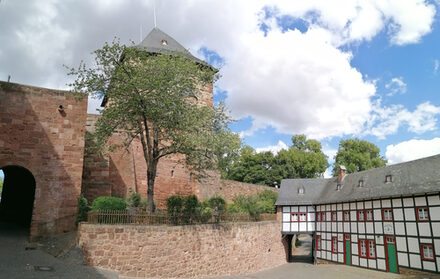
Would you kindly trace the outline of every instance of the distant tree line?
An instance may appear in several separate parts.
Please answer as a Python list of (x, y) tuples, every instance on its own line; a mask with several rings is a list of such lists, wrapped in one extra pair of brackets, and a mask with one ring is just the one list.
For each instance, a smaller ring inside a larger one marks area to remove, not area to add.
[[(292, 142), (288, 149), (284, 149), (275, 154), (269, 151), (257, 153), (256, 150), (249, 146), (244, 146), (236, 156), (229, 156), (227, 161), (221, 167), (222, 178), (249, 183), (271, 186), (280, 185), (282, 179), (293, 178), (315, 178), (322, 177), (327, 168), (329, 167), (328, 158), (323, 152), (321, 143), (317, 140), (309, 139), (304, 135), (293, 135)], [(380, 149), (375, 145), (367, 141), (356, 139), (340, 140), (338, 151), (334, 158), (335, 162), (332, 174), (336, 177), (338, 166), (343, 165), (347, 168), (347, 172), (350, 173), (383, 166), (388, 162), (380, 154)]]

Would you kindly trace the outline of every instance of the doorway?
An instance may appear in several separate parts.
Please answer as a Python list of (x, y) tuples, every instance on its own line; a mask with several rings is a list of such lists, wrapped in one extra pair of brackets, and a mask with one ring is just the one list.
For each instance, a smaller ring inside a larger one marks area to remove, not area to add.
[(30, 171), (25, 168), (18, 166), (7, 166), (1, 168), (4, 176), (0, 202), (0, 221), (3, 223), (8, 223), (17, 225), (22, 228), (29, 229), (31, 224), (36, 185), (34, 177)]
[(393, 273), (398, 273), (398, 269), (397, 256), (396, 250), (395, 237), (393, 236), (385, 236), (385, 247), (386, 257), (387, 271)]
[(313, 263), (314, 260), (313, 256), (314, 246), (313, 235), (309, 234), (296, 234), (293, 238), (292, 242), (292, 246), (291, 261), (294, 262), (302, 262)]
[(349, 265), (351, 265), (351, 235), (349, 234), (344, 234), (344, 264)]

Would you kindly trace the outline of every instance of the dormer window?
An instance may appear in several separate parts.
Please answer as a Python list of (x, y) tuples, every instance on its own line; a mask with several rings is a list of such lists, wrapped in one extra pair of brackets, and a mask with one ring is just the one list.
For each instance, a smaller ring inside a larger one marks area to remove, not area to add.
[(341, 190), (342, 186), (339, 182), (337, 185), (337, 186), (336, 190), (339, 191)]
[(358, 187), (363, 187), (364, 185), (364, 181), (363, 180), (359, 180)]
[(304, 186), (303, 188), (302, 186), (298, 188), (298, 193), (299, 195), (303, 195), (305, 191)]
[(386, 176), (385, 182), (387, 183), (391, 183), (392, 181), (392, 175), (386, 175)]
[(161, 44), (165, 46), (168, 45), (167, 41), (166, 40), (162, 40), (161, 43)]

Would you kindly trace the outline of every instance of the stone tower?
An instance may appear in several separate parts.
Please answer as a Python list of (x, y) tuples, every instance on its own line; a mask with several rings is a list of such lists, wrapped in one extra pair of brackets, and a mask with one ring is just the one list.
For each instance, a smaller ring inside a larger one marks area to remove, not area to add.
[[(124, 197), (132, 191), (140, 193), (144, 199), (147, 195), (147, 166), (142, 153), (142, 146), (139, 140), (134, 140), (128, 149), (119, 149), (111, 153), (106, 157), (98, 157), (92, 154), (86, 154), (84, 162), (83, 181), (82, 190), (84, 195), (90, 202), (99, 196), (115, 196)], [(155, 183), (154, 198), (157, 208), (165, 208), (166, 204), (166, 200), (169, 196), (177, 194), (182, 195), (187, 195), (194, 194), (200, 197), (200, 184), (191, 172), (181, 163), (182, 155), (171, 155), (161, 159), (158, 165)], [(197, 63), (207, 67), (211, 67), (209, 64), (195, 57), (174, 39), (159, 29), (155, 27), (147, 36), (136, 48), (154, 54), (166, 54), (171, 55), (176, 53), (187, 57)], [(212, 107), (213, 88), (211, 82), (202, 89), (201, 95), (197, 101)], [(94, 124), (99, 116), (95, 115), (88, 115), (86, 131), (93, 134), (94, 128)], [(118, 135), (113, 135), (110, 140), (110, 144), (114, 144), (121, 143), (123, 139)], [(105, 106), (108, 100), (105, 97), (101, 106)]]

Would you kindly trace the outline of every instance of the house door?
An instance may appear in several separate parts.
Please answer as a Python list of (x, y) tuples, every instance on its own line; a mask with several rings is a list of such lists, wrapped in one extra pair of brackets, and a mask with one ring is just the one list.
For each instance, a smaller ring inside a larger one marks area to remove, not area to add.
[(398, 268), (396, 251), (395, 238), (394, 236), (385, 236), (386, 257), (387, 267), (387, 271), (390, 272), (394, 273), (398, 273)]
[(344, 234), (344, 264), (349, 265), (351, 265), (351, 243), (350, 234)]

